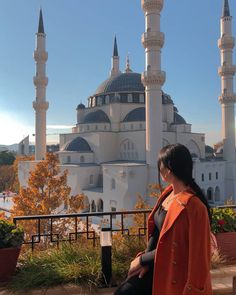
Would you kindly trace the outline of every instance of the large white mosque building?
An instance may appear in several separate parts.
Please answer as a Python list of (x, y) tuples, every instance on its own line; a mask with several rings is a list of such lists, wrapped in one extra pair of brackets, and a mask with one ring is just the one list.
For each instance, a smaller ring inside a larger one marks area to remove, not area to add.
[[(157, 158), (160, 149), (167, 144), (181, 143), (187, 146), (193, 156), (194, 164), (193, 176), (211, 203), (221, 204), (227, 199), (235, 199), (236, 187), (235, 138), (235, 123), (234, 104), (236, 100), (236, 95), (233, 90), (233, 80), (236, 69), (232, 61), (234, 42), (232, 34), (232, 18), (230, 13), (228, 0), (224, 0), (223, 12), (221, 19), (221, 34), (218, 44), (221, 55), (221, 65), (218, 70), (221, 80), (222, 92), (219, 99), (222, 109), (222, 130), (223, 152), (209, 158), (206, 157), (205, 135), (201, 133), (192, 133), (191, 124), (182, 117), (170, 96), (161, 89), (165, 81), (165, 73), (161, 68), (161, 50), (164, 43), (164, 35), (160, 28), (160, 14), (165, 0), (141, 0), (145, 18), (145, 31), (141, 38), (145, 51), (146, 68), (142, 74), (133, 72), (127, 56), (126, 67), (123, 72), (119, 66), (119, 58), (117, 42), (115, 37), (111, 69), (107, 79), (89, 96), (87, 106), (80, 103), (77, 107), (77, 120), (71, 132), (60, 135), (60, 148), (59, 155), (61, 170), (68, 170), (68, 183), (71, 187), (71, 195), (84, 193), (90, 211), (107, 211), (123, 209), (132, 209), (137, 201), (136, 194), (140, 194), (145, 198), (149, 194), (148, 186), (157, 182), (158, 175)], [(36, 142), (35, 161), (19, 163), (19, 178), (21, 185), (26, 186), (30, 170), (34, 167), (37, 162), (45, 157), (46, 145), (46, 113), (48, 106), (46, 99), (46, 88), (47, 84), (46, 69), (47, 52), (45, 46), (46, 35), (44, 31), (42, 12), (40, 10), (39, 27), (36, 36), (36, 49), (34, 53), (36, 64), (36, 75), (34, 79), (36, 90), (36, 99), (33, 104), (35, 110), (36, 126)]]

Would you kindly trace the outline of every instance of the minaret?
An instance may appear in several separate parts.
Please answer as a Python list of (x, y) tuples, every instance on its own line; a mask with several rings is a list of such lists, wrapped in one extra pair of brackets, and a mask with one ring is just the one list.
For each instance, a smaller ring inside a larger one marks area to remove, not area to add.
[(223, 157), (226, 161), (226, 198), (233, 197), (235, 192), (234, 183), (234, 179), (236, 176), (234, 172), (235, 154), (235, 116), (234, 105), (236, 101), (236, 95), (233, 88), (233, 80), (236, 68), (233, 64), (233, 50), (235, 41), (232, 35), (232, 16), (230, 16), (230, 12), (228, 0), (224, 0), (223, 12), (221, 19), (221, 37), (218, 41), (218, 47), (220, 48), (221, 56), (221, 65), (218, 70), (218, 74), (220, 75), (221, 79), (221, 94), (219, 98), (222, 108), (222, 125), (223, 147)]
[(142, 36), (142, 43), (145, 49), (146, 63), (146, 68), (142, 75), (142, 82), (145, 87), (146, 103), (146, 161), (149, 171), (148, 182), (152, 184), (157, 182), (157, 162), (158, 154), (162, 146), (162, 92), (161, 88), (165, 81), (165, 72), (161, 71), (161, 49), (164, 43), (164, 34), (160, 30), (160, 13), (163, 7), (163, 0), (141, 0), (142, 6), (145, 16), (145, 32)]
[(113, 53), (111, 65), (112, 66), (111, 69), (110, 76), (115, 76), (121, 73), (119, 67), (119, 60), (118, 49), (116, 37), (115, 35), (114, 44)]
[(36, 74), (33, 79), (36, 91), (36, 99), (33, 103), (33, 107), (35, 110), (35, 160), (41, 160), (45, 158), (46, 152), (46, 112), (50, 104), (46, 100), (46, 87), (48, 83), (48, 79), (46, 76), (46, 63), (48, 56), (48, 54), (45, 49), (46, 47), (46, 35), (44, 31), (43, 18), (42, 14), (42, 10), (40, 9), (38, 32), (36, 35), (36, 49), (34, 52), (34, 57), (36, 64)]

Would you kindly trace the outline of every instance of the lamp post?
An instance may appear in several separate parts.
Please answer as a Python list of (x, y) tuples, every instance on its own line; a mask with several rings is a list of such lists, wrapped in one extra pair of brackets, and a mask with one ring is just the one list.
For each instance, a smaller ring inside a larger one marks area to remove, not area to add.
[(112, 252), (112, 245), (111, 228), (109, 227), (101, 227), (100, 237), (101, 251), (101, 261), (102, 267), (103, 281), (103, 285), (104, 283), (105, 287), (109, 287), (110, 285), (111, 280), (112, 276), (112, 256), (111, 258)]

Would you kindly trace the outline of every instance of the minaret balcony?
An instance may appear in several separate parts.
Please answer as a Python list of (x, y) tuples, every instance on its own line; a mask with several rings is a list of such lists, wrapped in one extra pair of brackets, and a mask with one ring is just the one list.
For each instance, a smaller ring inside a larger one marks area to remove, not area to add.
[(34, 81), (34, 85), (37, 86), (42, 86), (46, 87), (48, 84), (48, 79), (49, 78), (45, 77), (34, 76), (33, 81)]
[(234, 75), (236, 72), (236, 66), (234, 65), (224, 65), (218, 68), (218, 74), (221, 76)]
[(143, 10), (147, 12), (150, 11), (154, 11), (156, 10), (161, 11), (163, 7), (163, 0), (142, 0), (141, 2)]
[(149, 71), (144, 71), (142, 74), (142, 82), (145, 87), (151, 85), (155, 84), (163, 86), (162, 85), (165, 83), (166, 75), (164, 71), (160, 71), (148, 70)]
[(48, 109), (49, 105), (50, 104), (46, 101), (33, 101), (33, 107), (35, 110), (36, 111), (46, 111)]
[(225, 93), (220, 96), (219, 97), (219, 102), (222, 103), (235, 103), (236, 101), (236, 93), (233, 93), (229, 94)]
[(218, 40), (218, 47), (221, 49), (233, 49), (235, 44), (235, 38), (230, 36), (224, 36)]
[(164, 41), (164, 33), (157, 31), (148, 31), (144, 33), (143, 32), (141, 40), (144, 47), (145, 48), (153, 46), (163, 47)]
[(34, 57), (35, 61), (40, 62), (46, 62), (48, 58), (48, 53), (46, 51), (42, 51), (36, 50), (34, 52)]

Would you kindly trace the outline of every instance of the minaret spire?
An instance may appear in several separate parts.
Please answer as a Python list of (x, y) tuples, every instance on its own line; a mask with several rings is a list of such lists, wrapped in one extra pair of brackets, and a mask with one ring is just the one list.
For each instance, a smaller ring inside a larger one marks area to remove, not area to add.
[(113, 53), (113, 57), (116, 56), (118, 57), (119, 56), (118, 53), (117, 40), (115, 35), (114, 42), (114, 46)]
[(222, 13), (222, 17), (225, 17), (230, 16), (230, 12), (228, 0), (224, 0), (224, 4)]
[(39, 22), (38, 27), (38, 33), (40, 33), (44, 34), (45, 33), (44, 30), (43, 17), (42, 13), (42, 9), (40, 8)]
[(112, 59), (112, 63), (111, 61), (112, 66), (110, 74), (110, 76), (116, 76), (120, 74), (121, 73), (119, 69), (119, 60), (118, 49), (116, 36), (115, 35), (114, 41), (113, 54)]
[(36, 91), (36, 98), (33, 103), (33, 107), (35, 110), (35, 160), (41, 160), (45, 158), (46, 152), (46, 112), (48, 108), (49, 104), (46, 100), (46, 87), (48, 83), (48, 79), (46, 75), (46, 62), (48, 57), (48, 53), (46, 51), (46, 35), (44, 32), (43, 19), (42, 14), (42, 10), (40, 9), (38, 32), (36, 35), (36, 49), (34, 52), (34, 57), (36, 64), (36, 74), (34, 77), (34, 83)]

